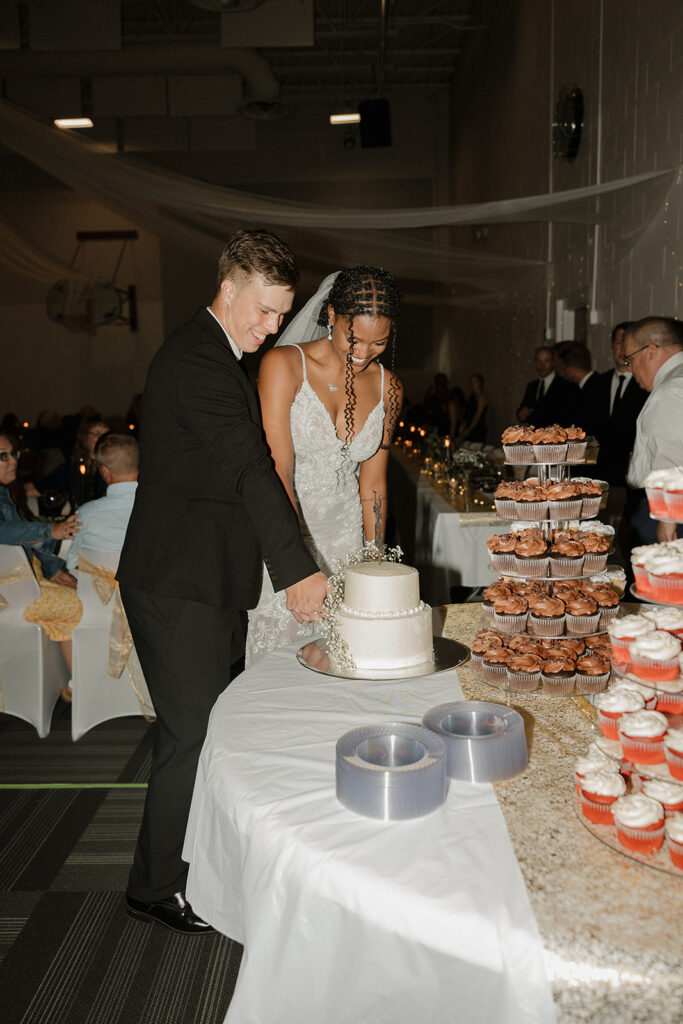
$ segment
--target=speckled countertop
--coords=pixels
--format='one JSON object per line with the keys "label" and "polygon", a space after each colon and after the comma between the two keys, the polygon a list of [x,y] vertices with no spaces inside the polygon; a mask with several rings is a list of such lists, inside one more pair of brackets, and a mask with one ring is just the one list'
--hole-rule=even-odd
{"label": "speckled countertop", "polygon": [[[555,998],[558,1024],[585,1022],[604,1024],[681,1024],[683,1019],[683,879],[640,864],[609,849],[587,831],[574,812],[572,798],[574,790],[573,765],[576,758],[585,752],[594,735],[587,706],[579,699],[507,695],[479,680],[469,663],[457,671],[466,699],[491,701],[512,706],[524,717],[530,763],[525,773],[495,786],[546,950],[546,965]],[[480,604],[444,606],[438,610],[445,622],[444,635],[470,645],[480,625]]]}

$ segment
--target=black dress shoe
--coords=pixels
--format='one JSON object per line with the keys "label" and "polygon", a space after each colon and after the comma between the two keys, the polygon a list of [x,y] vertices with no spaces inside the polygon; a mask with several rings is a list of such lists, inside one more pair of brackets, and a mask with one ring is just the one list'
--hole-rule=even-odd
{"label": "black dress shoe", "polygon": [[196,915],[182,892],[178,892],[167,898],[149,903],[137,900],[126,893],[125,899],[126,911],[128,916],[156,922],[175,932],[182,934],[207,934],[215,932],[214,928]]}

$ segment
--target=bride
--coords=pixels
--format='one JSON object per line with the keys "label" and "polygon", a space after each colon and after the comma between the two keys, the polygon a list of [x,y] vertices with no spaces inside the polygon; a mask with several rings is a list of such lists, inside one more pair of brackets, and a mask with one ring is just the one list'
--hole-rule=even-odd
{"label": "bride", "polygon": [[[393,372],[395,327],[400,298],[394,279],[384,270],[360,265],[328,276],[261,363],[258,385],[264,430],[279,477],[299,515],[303,535],[321,570],[329,575],[335,558],[343,558],[376,536],[376,507],[381,499],[381,528],[383,533],[386,514],[386,476],[389,445],[402,403],[402,386]],[[266,571],[258,607],[250,611],[245,664],[251,665],[269,650],[294,642],[310,640],[319,630],[315,623],[299,624],[287,610],[285,591],[274,593]],[[390,346],[392,370],[376,361]]]}

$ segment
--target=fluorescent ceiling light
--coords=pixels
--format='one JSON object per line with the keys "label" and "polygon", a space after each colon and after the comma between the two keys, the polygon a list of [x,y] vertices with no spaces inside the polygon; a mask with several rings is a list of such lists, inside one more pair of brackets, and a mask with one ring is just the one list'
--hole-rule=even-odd
{"label": "fluorescent ceiling light", "polygon": [[93,128],[93,122],[90,118],[84,117],[76,117],[74,118],[60,118],[54,120],[54,124],[61,129],[86,128]]}
{"label": "fluorescent ceiling light", "polygon": [[360,123],[361,119],[361,114],[357,113],[346,113],[330,115],[330,124],[333,125],[345,124]]}

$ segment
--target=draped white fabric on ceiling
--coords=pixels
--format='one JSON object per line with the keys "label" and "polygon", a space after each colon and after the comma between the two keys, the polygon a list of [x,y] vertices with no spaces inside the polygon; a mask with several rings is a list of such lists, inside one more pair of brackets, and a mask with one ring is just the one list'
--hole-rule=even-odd
{"label": "draped white fabric on ceiling", "polygon": [[[364,263],[389,266],[399,278],[447,285],[449,294],[435,295],[430,287],[413,299],[446,304],[493,307],[513,294],[532,290],[544,281],[549,267],[545,262],[440,245],[431,241],[423,229],[476,224],[498,224],[558,221],[615,224],[623,235],[637,235],[659,210],[675,177],[675,169],[653,171],[617,181],[557,193],[453,206],[376,210],[345,209],[274,198],[210,184],[117,152],[72,132],[64,132],[5,101],[0,101],[0,140],[11,149],[72,188],[89,193],[107,207],[131,219],[137,225],[180,246],[215,257],[227,235],[242,225],[273,227],[292,245],[312,279],[334,266]],[[24,255],[12,264],[23,273],[46,274],[51,258],[37,250],[28,258],[29,242],[2,232],[6,262],[13,250]]]}

